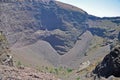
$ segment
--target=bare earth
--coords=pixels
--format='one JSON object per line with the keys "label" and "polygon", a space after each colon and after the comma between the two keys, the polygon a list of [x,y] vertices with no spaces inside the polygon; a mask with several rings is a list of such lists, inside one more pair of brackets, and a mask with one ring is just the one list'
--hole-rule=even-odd
{"label": "bare earth", "polygon": [[45,73],[39,72],[33,69],[29,68],[25,67],[27,68],[19,69],[15,67],[1,66],[0,64],[0,80],[61,80],[57,78],[49,73]]}

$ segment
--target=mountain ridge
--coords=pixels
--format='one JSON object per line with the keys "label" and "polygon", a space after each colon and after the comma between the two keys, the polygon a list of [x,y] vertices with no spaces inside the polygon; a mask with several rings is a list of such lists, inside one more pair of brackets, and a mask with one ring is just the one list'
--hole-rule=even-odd
{"label": "mountain ridge", "polygon": [[[9,38],[8,36],[9,42],[13,44],[17,42],[21,41],[26,44],[32,43],[38,39],[40,38],[41,39],[45,40],[51,44],[58,52],[58,53],[63,54],[69,50],[69,49],[73,47],[74,42],[76,42],[78,36],[80,35],[86,30],[87,26],[85,22],[84,22],[86,19],[87,18],[86,13],[81,13],[71,10],[69,10],[61,8],[53,1],[51,3],[47,4],[48,3],[40,4],[42,3],[38,1],[31,3],[30,1],[27,5],[26,1],[21,3],[22,2],[12,3],[5,3],[8,4],[8,7],[4,4],[1,5],[1,11],[2,9],[1,18],[1,30],[3,29],[5,33],[6,33],[10,36],[12,36]],[[60,44],[61,46],[61,42],[59,45],[58,43],[54,44],[50,41],[48,41],[47,37],[41,36],[38,34],[33,34],[38,30],[46,30],[51,31],[51,32],[56,29],[60,29],[60,31],[64,31],[66,33],[62,34],[52,34],[47,36],[54,37],[52,38],[57,40],[55,41],[61,41],[63,45],[62,47],[59,47]],[[11,37],[15,38],[17,40],[10,40]],[[24,42],[26,39],[29,40],[28,43]],[[76,32],[77,32],[76,36],[72,35]],[[22,38],[18,38],[17,35],[20,35],[21,37]],[[78,17],[74,17],[75,14]],[[17,33],[12,35],[11,34],[13,33]],[[60,39],[62,36],[63,40]],[[70,43],[66,43],[69,41],[70,41]],[[68,41],[67,37],[68,38],[70,39]],[[4,28],[5,26],[6,28],[6,29]],[[10,28],[7,27],[9,26]],[[71,38],[74,37],[73,39]],[[66,36],[67,38],[65,38]],[[57,44],[58,46],[56,46]],[[11,17],[13,18],[10,18]],[[49,20],[50,19],[52,20]],[[75,26],[77,27],[74,27]],[[67,47],[64,47],[65,46]]]}
{"label": "mountain ridge", "polygon": [[[91,45],[93,45],[94,43],[91,44],[92,40],[91,39],[92,37],[96,39],[96,36],[101,38],[104,39],[105,43],[100,43],[105,45],[111,42],[108,39],[112,40],[116,38],[117,38],[119,31],[119,17],[113,18],[101,18],[94,16],[89,15],[88,13],[79,8],[77,8],[73,6],[56,1],[51,1],[48,3],[43,2],[40,0],[22,0],[23,2],[18,1],[14,3],[4,3],[0,4],[0,30],[4,32],[5,33],[10,44],[11,49],[12,48],[24,48],[28,46],[34,46],[30,48],[32,49],[36,46],[40,47],[42,50],[41,46],[36,43],[40,41],[38,40],[43,40],[44,45],[49,45],[50,50],[56,51],[55,53],[51,51],[51,56],[53,55],[57,55],[58,61],[54,62],[54,58],[56,61],[56,58],[49,57],[48,61],[52,61],[53,63],[51,64],[59,64],[59,58],[65,56],[66,60],[68,58],[68,60],[64,61],[65,60],[64,58],[62,62],[66,62],[70,60],[69,59],[67,56],[70,50],[71,51],[75,46],[78,41],[83,41],[80,43],[84,43],[83,39],[87,38],[85,37],[81,38],[81,36],[85,34],[90,36],[87,37],[90,41],[80,46],[88,46],[87,49],[83,49],[83,51],[79,51],[79,47],[76,51],[78,51],[78,54],[75,53],[74,49],[71,53],[72,55],[78,55],[79,59],[81,59],[81,58],[80,54],[85,55],[89,49]],[[44,50],[42,53],[37,47],[36,53],[34,54],[38,55],[38,53],[42,54],[46,51],[47,52],[49,51],[42,49]],[[68,65],[71,64],[74,59],[76,60],[76,56]],[[48,58],[49,53],[48,54],[47,56],[42,56]],[[99,34],[103,33],[102,34],[102,35]],[[30,51],[29,48],[28,51]]]}
{"label": "mountain ridge", "polygon": [[[20,64],[37,69],[44,69],[51,73],[56,74],[56,76],[60,76],[61,79],[66,80],[74,80],[79,79],[86,80],[86,76],[87,77],[92,80],[95,80],[88,77],[92,74],[89,74],[93,69],[101,60],[104,56],[108,54],[113,47],[120,42],[120,17],[104,17],[102,18],[94,16],[89,14],[85,11],[79,8],[75,7],[71,5],[56,1],[42,0],[16,0],[18,1],[12,0],[15,2],[8,2],[11,1],[11,0],[7,2],[0,2],[0,31],[4,31],[3,32],[8,40],[9,46],[14,59],[15,65]],[[8,0],[2,0],[2,1],[6,1]],[[40,70],[43,71],[45,70]]]}

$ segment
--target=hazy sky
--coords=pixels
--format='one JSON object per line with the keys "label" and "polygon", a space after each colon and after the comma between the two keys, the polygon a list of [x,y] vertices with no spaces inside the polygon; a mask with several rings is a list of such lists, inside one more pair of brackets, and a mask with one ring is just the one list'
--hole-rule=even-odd
{"label": "hazy sky", "polygon": [[88,13],[96,16],[103,17],[107,17],[120,16],[120,0],[57,0],[65,3],[71,4],[80,8],[84,10]]}

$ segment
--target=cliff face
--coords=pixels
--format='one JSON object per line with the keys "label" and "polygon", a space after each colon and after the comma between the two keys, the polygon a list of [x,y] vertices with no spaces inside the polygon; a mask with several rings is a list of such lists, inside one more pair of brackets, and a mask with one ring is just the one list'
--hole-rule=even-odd
{"label": "cliff face", "polygon": [[[32,44],[39,40],[43,40],[48,42],[60,55],[62,55],[68,52],[72,48],[73,48],[76,42],[81,35],[87,30],[89,30],[93,35],[97,35],[104,38],[105,37],[112,39],[116,38],[117,35],[118,37],[119,27],[119,22],[120,18],[119,17],[113,18],[101,18],[89,15],[84,11],[78,8],[71,5],[66,4],[52,0],[2,0],[0,6],[0,30],[4,31],[4,33],[6,33],[8,40],[11,45],[13,45],[16,43],[18,44],[17,47],[21,47],[30,44]],[[114,29],[113,27],[114,25]]]}
{"label": "cliff face", "polygon": [[[68,63],[68,65],[72,63],[76,63],[76,59],[78,59],[77,64],[78,65],[80,60],[84,55],[85,54],[89,53],[89,49],[93,50],[94,51],[93,49],[99,48],[110,43],[110,45],[112,40],[118,37],[118,35],[120,28],[120,22],[119,24],[120,19],[119,17],[113,18],[101,18],[89,15],[84,11],[83,10],[73,6],[56,1],[52,0],[1,0],[0,7],[0,31],[3,31],[7,37],[9,44],[10,42],[10,47],[17,53],[21,53],[22,56],[24,52],[25,54],[33,59],[33,55],[35,56],[34,61],[36,62],[40,60],[42,58],[46,59],[50,62],[59,64],[60,63],[64,63],[64,64]],[[94,37],[97,42],[91,42]],[[106,38],[111,41],[106,40],[104,45],[104,39]],[[100,38],[101,39],[96,39],[96,36]],[[31,61],[30,58],[28,61],[32,62]],[[65,56],[60,56],[60,55],[64,55]],[[89,48],[90,46],[91,44],[91,48]],[[96,54],[97,56],[97,52],[96,50]],[[70,61],[70,63],[67,62]],[[47,47],[49,48],[44,48]]]}
{"label": "cliff face", "polygon": [[72,6],[58,2],[54,1],[50,1],[52,0],[46,2],[46,0],[45,1],[39,0],[16,0],[18,1],[13,0],[13,2],[7,1],[3,1],[1,5],[0,3],[0,30],[4,31],[6,34],[10,43],[11,44],[20,43],[19,46],[23,46],[26,45],[31,44],[39,40],[44,40],[50,43],[55,50],[60,54],[64,54],[70,50],[74,45],[77,40],[77,39],[86,29],[88,27],[86,23],[87,19],[87,13],[80,9],[76,10],[76,8]]}
{"label": "cliff face", "polygon": [[113,39],[117,38],[120,30],[120,17],[105,17],[101,18],[94,16],[89,15],[88,22],[89,26],[89,30],[95,35],[97,35],[101,37],[106,38],[107,37],[109,39]]}
{"label": "cliff face", "polygon": [[[120,17],[110,18],[101,18],[89,15],[84,11],[76,7],[53,0],[1,0],[0,5],[0,31],[3,31],[8,39],[8,43],[10,43],[10,47],[17,60],[23,62],[23,64],[29,65],[33,67],[40,66],[60,66],[72,68],[77,68],[81,65],[79,64],[87,61],[87,60],[91,62],[96,61],[108,53],[106,52],[109,51],[110,46],[108,45],[112,45],[112,42],[120,40]],[[111,51],[104,59],[96,68],[93,72],[99,77],[106,77],[106,78],[112,75],[119,77],[120,72],[119,67],[120,69],[119,62],[119,51],[120,53],[119,47]],[[37,79],[44,78],[42,77],[38,77],[42,75],[34,75],[28,71],[27,76],[22,76],[27,73],[24,69],[23,71],[14,69],[12,68],[5,73],[8,77],[15,73],[14,72],[19,72],[14,74],[16,75],[21,77],[20,78],[26,79],[30,78]],[[0,57],[1,60],[6,61],[10,60],[12,56],[8,56],[5,51],[5,59]],[[2,74],[3,78],[7,79],[6,78],[4,74]],[[3,50],[0,43],[1,52]],[[16,78],[14,75],[10,78]],[[45,79],[50,79],[46,76],[50,75],[45,75],[47,78]],[[70,77],[74,77],[74,74],[70,74],[73,75]],[[11,74],[8,72],[12,72],[13,71],[13,73]],[[86,80],[88,79],[84,79],[82,80]],[[20,75],[18,74],[23,73]],[[69,80],[72,78],[68,79]]]}

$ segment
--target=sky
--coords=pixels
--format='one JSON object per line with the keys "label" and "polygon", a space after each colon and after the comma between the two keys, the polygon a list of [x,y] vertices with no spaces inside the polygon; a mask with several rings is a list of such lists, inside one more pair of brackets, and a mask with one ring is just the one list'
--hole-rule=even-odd
{"label": "sky", "polygon": [[113,17],[120,16],[120,0],[56,0],[59,1],[69,4],[73,5],[82,9],[88,13],[89,14],[94,15],[100,17]]}

